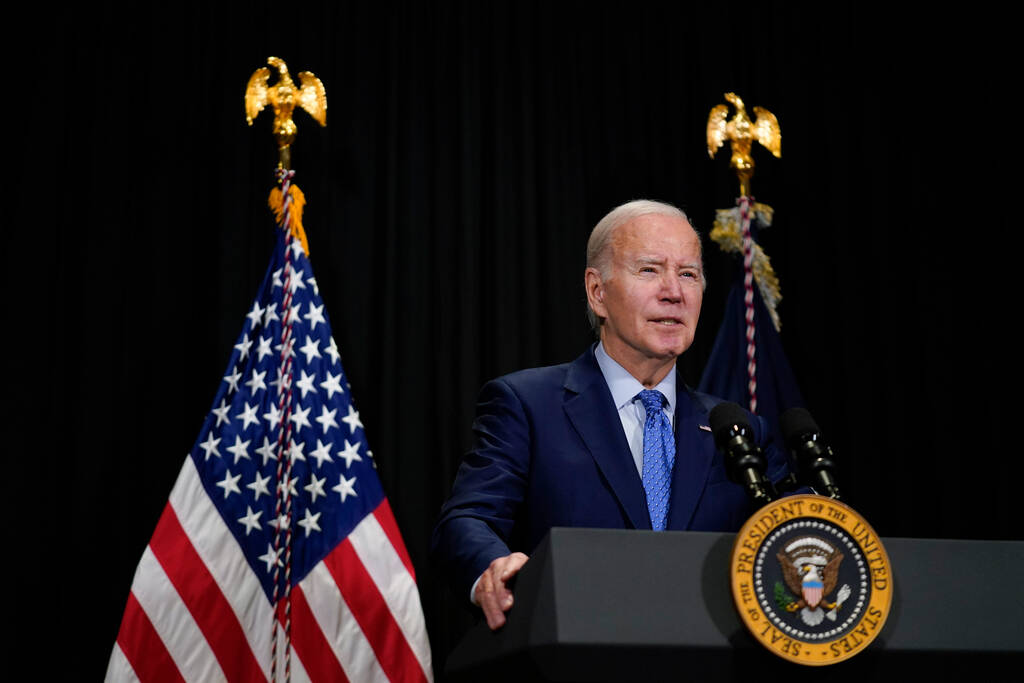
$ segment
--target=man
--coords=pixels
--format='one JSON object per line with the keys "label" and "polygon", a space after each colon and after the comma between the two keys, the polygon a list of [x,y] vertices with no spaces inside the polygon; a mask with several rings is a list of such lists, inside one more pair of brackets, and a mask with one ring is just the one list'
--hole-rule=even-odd
{"label": "man", "polygon": [[[432,543],[433,555],[459,592],[480,606],[491,629],[500,628],[514,600],[507,584],[528,559],[528,555],[552,526],[723,531],[737,530],[753,510],[743,489],[729,480],[708,425],[708,411],[721,400],[692,391],[676,376],[676,359],[692,345],[705,285],[700,238],[682,211],[666,203],[638,200],[615,208],[596,225],[590,236],[584,280],[591,319],[601,340],[571,364],[520,371],[488,383],[481,391],[474,428],[475,443],[460,467],[451,496],[442,509]],[[786,460],[774,447],[767,447],[768,475],[774,481],[785,475]],[[759,444],[768,442],[766,423],[751,416]]]}

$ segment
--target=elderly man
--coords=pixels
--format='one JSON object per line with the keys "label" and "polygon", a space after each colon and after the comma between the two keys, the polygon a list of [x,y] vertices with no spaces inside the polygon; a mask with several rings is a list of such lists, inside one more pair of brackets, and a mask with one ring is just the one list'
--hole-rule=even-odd
{"label": "elderly man", "polygon": [[[637,200],[615,208],[595,226],[589,239],[584,280],[591,318],[600,340],[572,363],[517,372],[489,382],[482,388],[474,428],[475,442],[460,467],[451,496],[442,509],[432,542],[434,558],[459,592],[480,606],[491,629],[500,628],[514,599],[507,584],[528,559],[528,555],[552,526],[723,531],[736,530],[753,510],[743,489],[730,481],[708,425],[708,411],[721,400],[692,391],[676,374],[676,360],[693,342],[705,287],[700,238],[682,211],[665,203]],[[786,473],[786,459],[777,449],[767,446],[768,476],[776,481]],[[760,444],[769,440],[764,421],[750,417]]]}

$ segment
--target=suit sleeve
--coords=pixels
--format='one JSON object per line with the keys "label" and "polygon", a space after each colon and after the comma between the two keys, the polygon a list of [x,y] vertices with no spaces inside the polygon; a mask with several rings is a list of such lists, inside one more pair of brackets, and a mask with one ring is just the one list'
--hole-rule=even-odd
{"label": "suit sleeve", "polygon": [[473,583],[495,558],[510,554],[511,539],[526,495],[530,456],[530,426],[521,402],[511,386],[503,378],[487,383],[481,391],[473,427],[474,443],[459,467],[450,497],[443,506],[433,534],[431,552],[433,562],[448,579],[457,595],[468,595]]}

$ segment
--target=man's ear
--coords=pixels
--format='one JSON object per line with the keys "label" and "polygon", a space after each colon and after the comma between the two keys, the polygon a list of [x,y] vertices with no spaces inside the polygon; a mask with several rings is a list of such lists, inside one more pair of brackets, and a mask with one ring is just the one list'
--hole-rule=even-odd
{"label": "man's ear", "polygon": [[590,307],[596,315],[602,318],[607,318],[607,313],[606,308],[604,304],[605,284],[598,270],[592,267],[588,267],[585,271],[585,285],[587,297]]}

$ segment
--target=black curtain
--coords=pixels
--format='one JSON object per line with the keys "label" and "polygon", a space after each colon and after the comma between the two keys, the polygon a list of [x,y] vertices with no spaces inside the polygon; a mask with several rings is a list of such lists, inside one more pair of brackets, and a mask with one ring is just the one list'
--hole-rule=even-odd
{"label": "black curtain", "polygon": [[[11,172],[15,177],[6,252],[14,404],[9,435],[11,508],[20,570],[35,589],[15,596],[28,633],[60,632],[74,650],[53,672],[95,679],[104,671],[137,563],[204,417],[271,253],[273,220],[265,204],[277,160],[267,111],[247,128],[242,104],[246,79],[272,55],[323,79],[329,102],[326,129],[300,111],[292,164],[309,203],[304,217],[313,264],[382,480],[415,564],[437,666],[471,617],[428,563],[429,533],[468,440],[476,393],[484,380],[522,367],[570,361],[590,343],[582,281],[585,239],[594,223],[615,204],[643,196],[681,205],[706,237],[716,208],[732,207],[738,187],[724,151],[709,160],[703,135],[708,112],[729,90],[779,116],[783,134],[781,160],[757,149],[753,195],[776,208],[775,223],[760,239],[782,281],[782,339],[809,408],[833,444],[849,498],[883,536],[1020,538],[1012,497],[1019,487],[1013,334],[1018,116],[1003,93],[1015,89],[1008,24],[977,3],[925,14],[856,2],[739,4],[519,2],[265,4],[186,2],[150,6],[97,2],[68,9],[33,7],[11,17],[23,41],[9,57]],[[736,262],[705,239],[709,284],[697,340],[679,364],[695,386],[713,343]]]}

